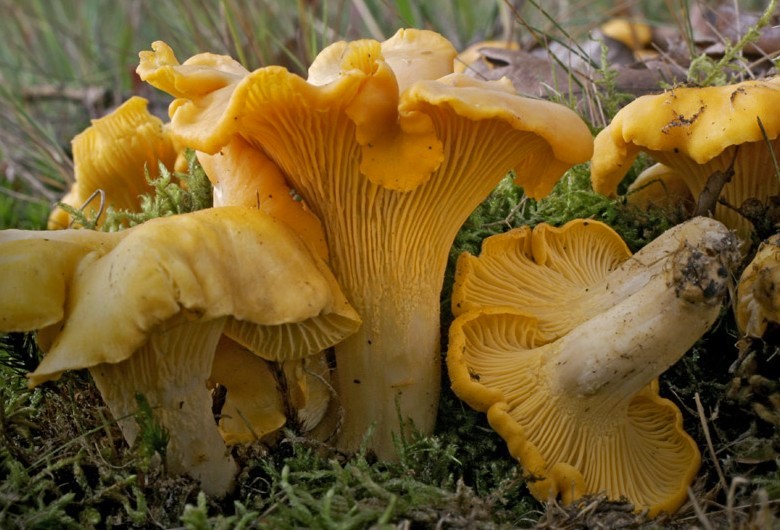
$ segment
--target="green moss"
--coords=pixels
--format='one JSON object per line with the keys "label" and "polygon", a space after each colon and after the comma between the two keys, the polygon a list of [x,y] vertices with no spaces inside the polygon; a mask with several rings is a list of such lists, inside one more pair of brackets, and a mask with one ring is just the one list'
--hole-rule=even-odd
{"label": "green moss", "polygon": [[[152,194],[143,195],[140,199],[140,207],[138,211],[108,209],[105,213],[105,222],[100,226],[103,231],[116,231],[137,225],[154,218],[191,212],[210,207],[212,203],[212,186],[207,176],[198,162],[194,151],[190,149],[184,153],[188,163],[187,173],[172,172],[161,163],[159,165],[159,177],[152,179],[147,172],[147,180],[154,190]],[[95,229],[98,221],[103,212],[97,211],[93,217],[88,216],[81,211],[68,205],[60,203],[59,205],[73,218],[76,225],[89,229]]]}
{"label": "green moss", "polygon": [[108,210],[104,230],[110,231],[140,224],[150,219],[191,212],[212,206],[212,186],[201,166],[198,162],[193,150],[187,150],[185,155],[188,163],[188,169],[187,173],[170,172],[161,162],[159,166],[160,177],[148,181],[154,188],[154,195],[146,195],[141,198],[141,205],[140,212],[120,211]]}
{"label": "green moss", "polygon": [[162,460],[164,468],[165,464],[167,449],[170,438],[169,433],[165,427],[161,425],[155,417],[151,406],[145,396],[137,392],[135,397],[138,408],[135,414],[135,419],[139,427],[139,432],[133,449],[140,459],[139,466],[142,470],[147,471],[151,465],[153,459],[158,455]]}

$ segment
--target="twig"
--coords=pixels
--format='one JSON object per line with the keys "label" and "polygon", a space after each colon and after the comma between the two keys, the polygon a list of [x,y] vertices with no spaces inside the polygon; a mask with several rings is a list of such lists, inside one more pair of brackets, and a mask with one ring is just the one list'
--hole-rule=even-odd
{"label": "twig", "polygon": [[699,504],[691,488],[689,486],[688,491],[688,496],[691,503],[693,509],[697,516],[697,518],[704,528],[708,530],[714,530],[712,525],[706,516],[706,515]]}
{"label": "twig", "polygon": [[726,513],[729,523],[729,528],[736,528],[734,517],[734,502],[736,498],[736,490],[739,485],[749,485],[750,481],[742,477],[734,477],[728,490],[727,495],[727,509]]}
{"label": "twig", "polygon": [[109,100],[110,94],[110,90],[104,87],[95,86],[77,87],[65,87],[57,85],[36,85],[22,88],[21,93],[23,99],[28,100],[50,100],[54,99],[65,100],[70,100],[84,103],[88,108],[93,108],[97,102]]}
{"label": "twig", "polygon": [[718,476],[721,485],[725,492],[728,490],[728,485],[714,449],[704,409],[698,392],[696,392],[694,396],[695,401],[699,418],[702,425],[708,449]]}
{"label": "twig", "polygon": [[763,124],[761,120],[760,116],[757,116],[757,122],[772,159],[775,175],[778,181],[780,181],[780,167],[772,144],[767,134]]}
{"label": "twig", "polygon": [[[104,189],[98,188],[87,198],[77,211],[82,213],[88,205],[97,197],[101,198],[100,199],[98,208],[97,213],[94,218],[94,223],[97,224],[97,222],[104,210],[105,204],[105,194]],[[72,228],[77,219],[73,218],[67,228]]]}
{"label": "twig", "polygon": [[714,171],[708,178],[703,189],[698,198],[694,216],[700,216],[707,215],[712,212],[725,185],[730,182],[735,173],[734,167],[739,150],[739,145],[735,149],[731,162],[727,168],[723,171],[719,170]]}

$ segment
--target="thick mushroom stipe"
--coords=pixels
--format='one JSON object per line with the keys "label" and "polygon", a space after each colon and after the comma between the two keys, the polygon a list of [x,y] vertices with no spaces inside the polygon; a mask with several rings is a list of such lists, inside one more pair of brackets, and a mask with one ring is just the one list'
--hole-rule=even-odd
{"label": "thick mushroom stipe", "polygon": [[512,168],[529,197],[545,196],[566,169],[589,158],[593,142],[589,130],[576,114],[560,105],[519,97],[508,81],[483,82],[452,73],[455,50],[447,40],[433,32],[408,29],[381,43],[368,40],[335,43],[321,52],[304,79],[278,67],[260,68],[233,85],[209,94],[194,89],[185,94],[191,71],[172,59],[161,42],[142,55],[138,73],[154,85],[179,97],[170,107],[172,134],[181,142],[207,153],[216,153],[237,134],[276,163],[292,187],[323,223],[333,273],[363,321],[360,331],[335,347],[337,387],[345,414],[338,445],[347,450],[358,450],[372,424],[376,425],[368,445],[382,458],[396,458],[393,436],[409,418],[421,432],[433,432],[440,387],[439,298],[448,252],[461,223]]}

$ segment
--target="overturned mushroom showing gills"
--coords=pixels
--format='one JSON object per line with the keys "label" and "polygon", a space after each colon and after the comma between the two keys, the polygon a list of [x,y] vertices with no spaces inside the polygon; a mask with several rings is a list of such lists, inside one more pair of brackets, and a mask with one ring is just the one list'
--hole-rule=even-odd
{"label": "overturned mushroom showing gills", "polygon": [[[591,175],[594,191],[614,196],[618,185],[629,169],[639,152],[645,152],[655,160],[674,170],[684,181],[697,202],[703,194],[712,205],[716,218],[745,237],[751,233],[751,224],[735,211],[746,199],[753,198],[765,201],[772,196],[780,194],[780,182],[775,161],[780,153],[780,78],[747,81],[727,86],[696,88],[673,88],[661,94],[639,97],[619,111],[608,126],[596,136]],[[725,200],[731,207],[716,203],[718,198]],[[724,186],[718,175],[728,175]]]}
{"label": "overturned mushroom showing gills", "polygon": [[[152,220],[124,231],[100,235],[113,239],[107,252],[85,253],[79,261],[50,261],[51,278],[66,278],[54,284],[65,289],[59,316],[51,310],[37,338],[45,355],[37,369],[29,375],[30,387],[58,378],[63,371],[88,368],[129,444],[134,444],[139,429],[132,417],[137,408],[135,394],[143,394],[151,405],[159,422],[171,435],[166,457],[169,471],[194,476],[208,494],[223,495],[230,489],[236,469],[214,422],[211,397],[207,385],[217,344],[224,332],[260,356],[273,361],[295,360],[321,351],[357,329],[360,320],[337,287],[327,268],[288,227],[252,208],[223,207]],[[40,233],[11,230],[0,233],[0,248],[25,243],[35,251],[71,237],[84,245],[84,230],[53,231],[54,240],[40,237]],[[17,294],[30,301],[38,300],[49,284],[26,281],[27,276],[9,278],[5,269],[0,269],[4,281],[18,282],[22,286]],[[3,331],[14,329],[14,316],[4,312]],[[36,320],[28,318],[28,329]]]}
{"label": "overturned mushroom showing gills", "polygon": [[[149,113],[146,99],[135,96],[126,101],[110,114],[92,121],[91,125],[72,140],[75,180],[70,190],[60,202],[77,209],[83,208],[88,218],[99,214],[100,207],[138,211],[140,207],[140,196],[151,192],[152,188],[147,179],[147,174],[153,178],[158,176],[160,163],[171,168],[178,156],[166,127],[160,119]],[[48,226],[50,229],[67,228],[71,221],[69,214],[60,207],[55,207],[50,215]],[[98,191],[104,193],[103,201],[98,197],[91,196]],[[97,225],[101,225],[103,218],[98,216]]]}
{"label": "overturned mushroom showing gills", "polygon": [[512,307],[531,315],[536,319],[539,332],[550,341],[565,335],[574,327],[604,309],[614,304],[617,297],[623,297],[636,288],[631,276],[635,268],[627,264],[619,282],[613,275],[609,289],[604,288],[605,279],[632,255],[620,236],[606,224],[588,219],[574,219],[560,228],[543,223],[533,228],[525,226],[485,239],[479,257],[464,252],[458,258],[452,294],[452,312],[456,317],[470,310],[493,306]]}
{"label": "overturned mushroom showing gills", "polygon": [[669,231],[659,237],[672,240],[662,266],[650,273],[637,269],[638,288],[550,343],[530,312],[506,306],[478,307],[457,317],[451,328],[447,362],[454,392],[475,409],[487,412],[490,424],[506,441],[511,453],[523,466],[531,493],[542,502],[559,495],[567,503],[586,494],[605,492],[610,499],[628,498],[638,510],[647,510],[651,516],[676,510],[686,498],[686,492],[700,465],[700,454],[693,440],[683,431],[681,413],[673,403],[659,396],[656,378],[681,357],[715,322],[728,286],[730,271],[738,255],[735,238],[722,224],[707,218],[694,218],[685,231]]}
{"label": "overturned mushroom showing gills", "polygon": [[532,198],[546,195],[566,168],[589,159],[593,141],[586,125],[575,113],[560,105],[519,97],[507,81],[484,82],[452,73],[455,50],[442,36],[428,31],[402,30],[385,42],[367,40],[334,43],[319,54],[304,79],[276,66],[259,69],[235,85],[230,99],[223,94],[181,93],[190,72],[171,58],[169,47],[156,42],[155,51],[142,53],[138,73],[155,86],[180,97],[171,104],[172,133],[184,143],[207,153],[216,153],[237,134],[269,156],[281,168],[291,187],[302,197],[324,224],[332,269],[347,297],[364,320],[359,332],[336,346],[337,385],[345,416],[338,445],[355,451],[373,423],[376,427],[368,444],[382,459],[396,456],[391,434],[399,430],[399,415],[427,434],[433,430],[440,388],[439,297],[449,248],[462,222],[510,169],[516,170],[517,181]]}

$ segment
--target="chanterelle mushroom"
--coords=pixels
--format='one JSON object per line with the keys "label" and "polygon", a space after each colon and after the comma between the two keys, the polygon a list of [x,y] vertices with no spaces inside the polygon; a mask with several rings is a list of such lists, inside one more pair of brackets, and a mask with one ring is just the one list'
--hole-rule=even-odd
{"label": "chanterelle mushroom", "polygon": [[[683,355],[717,318],[729,282],[730,270],[738,256],[735,237],[721,223],[701,216],[659,236],[662,244],[650,248],[650,257],[644,248],[594,287],[612,290],[612,276],[626,289],[624,267],[635,267],[632,288],[552,342],[539,326],[532,305],[525,310],[500,305],[474,308],[458,316],[451,327],[447,361],[454,392],[473,407],[487,413],[490,424],[507,442],[510,452],[523,466],[531,493],[541,501],[559,495],[567,502],[589,493],[606,492],[610,499],[628,498],[638,510],[647,509],[650,515],[675,511],[686,498],[686,491],[700,464],[700,454],[693,440],[683,431],[681,414],[673,403],[658,396],[656,377]],[[649,262],[655,267],[645,270],[635,264]]]}
{"label": "chanterelle mushroom", "polygon": [[[102,201],[97,197],[84,204],[96,190],[102,190],[104,194],[103,207],[136,211],[140,208],[140,196],[151,192],[151,187],[146,178],[146,171],[152,177],[157,177],[159,163],[172,168],[177,156],[173,143],[162,121],[148,112],[146,99],[133,96],[111,113],[93,121],[90,127],[73,138],[72,145],[74,163],[75,181],[68,193],[61,202],[77,209],[84,206],[87,214],[96,214]],[[57,207],[50,213],[49,229],[66,228],[71,223],[67,211]],[[98,225],[103,220],[98,217]]]}
{"label": "chanterelle mushroom", "polygon": [[622,238],[606,224],[588,219],[576,219],[559,228],[543,223],[533,228],[525,226],[484,240],[479,258],[463,252],[458,258],[451,302],[453,315],[457,316],[474,309],[494,306],[513,307],[535,317],[540,332],[549,341],[561,337],[577,325],[612,304],[616,298],[627,296],[626,291],[636,288],[631,276],[633,268],[621,276],[621,282],[613,277],[610,289],[598,288],[607,276],[632,255]]}
{"label": "chanterelle mushroom", "polygon": [[641,172],[637,177],[628,187],[626,191],[627,202],[643,210],[647,210],[654,207],[678,211],[682,213],[691,213],[695,210],[696,202],[688,186],[680,173],[660,163],[656,163]]}
{"label": "chanterelle mushroom", "polygon": [[[16,293],[23,300],[39,300],[51,283],[66,290],[63,298],[59,292],[60,316],[50,310],[37,339],[46,356],[28,378],[31,387],[59,377],[64,370],[88,368],[130,445],[134,442],[139,430],[131,415],[136,410],[135,393],[144,394],[170,436],[166,462],[171,473],[187,473],[200,480],[205,491],[219,496],[229,490],[236,469],[219,434],[211,411],[211,398],[207,385],[216,346],[223,332],[266,359],[277,361],[294,360],[323,350],[358,328],[359,318],[342,295],[327,268],[288,227],[255,209],[243,207],[222,207],[152,220],[124,231],[108,234],[75,230],[45,232],[3,231],[0,236],[3,257],[9,245],[20,259],[19,245],[26,244],[33,252],[29,260],[37,259],[51,245],[59,249],[70,236],[78,245],[89,248],[107,238],[113,239],[94,252],[84,252],[81,260],[51,260],[45,265],[54,281],[42,283],[18,268],[0,271],[4,281],[16,283]],[[11,310],[16,306],[4,299],[0,303],[4,331],[19,329]],[[40,325],[29,319],[26,326]]]}
{"label": "chanterelle mushroom", "polygon": [[276,432],[290,420],[304,433],[308,432],[317,427],[331,401],[330,372],[325,356],[316,354],[282,363],[272,363],[256,355],[249,349],[223,335],[218,345],[209,380],[210,386],[214,388],[218,384],[227,390],[219,414],[219,430],[227,444],[249,443]]}
{"label": "chanterelle mushroom", "polygon": [[317,254],[327,260],[328,252],[323,228],[319,220],[287,184],[281,170],[261,151],[254,148],[238,134],[216,154],[197,153],[198,160],[214,187],[213,196],[214,206],[224,206],[233,205],[254,206],[288,225],[306,241],[310,244]]}
{"label": "chanterelle mushroom", "polygon": [[780,323],[780,235],[776,234],[761,243],[755,255],[742,273],[737,286],[736,298],[734,302],[734,312],[739,330],[743,334],[750,337],[763,337],[769,325],[776,326]]}
{"label": "chanterelle mushroom", "polygon": [[433,429],[440,387],[439,298],[449,247],[462,222],[509,170],[515,168],[518,180],[530,197],[546,195],[565,169],[590,157],[592,142],[588,128],[576,114],[560,105],[518,97],[508,82],[483,82],[452,73],[454,49],[443,37],[430,31],[402,30],[384,43],[368,40],[336,43],[322,51],[310,68],[307,80],[278,67],[262,68],[211,96],[203,90],[182,91],[181,87],[191,83],[189,70],[180,66],[164,43],[154,43],[154,52],[142,52],[138,73],[150,83],[177,96],[170,109],[173,134],[184,144],[208,153],[217,153],[237,133],[270,157],[283,171],[289,183],[323,222],[333,272],[365,323],[358,333],[336,346],[337,383],[346,418],[338,440],[342,448],[356,449],[372,423],[377,426],[368,445],[384,458],[395,456],[391,433],[398,430],[398,410],[425,433]]}
{"label": "chanterelle mushroom", "polygon": [[[673,88],[661,94],[637,98],[617,113],[608,127],[601,131],[595,139],[591,176],[594,190],[604,194],[615,194],[618,185],[640,151],[646,152],[655,160],[676,171],[686,184],[697,202],[704,194],[714,212],[715,217],[731,228],[737,229],[742,236],[749,236],[751,225],[735,211],[746,199],[755,198],[764,201],[771,196],[780,194],[780,182],[777,178],[774,161],[780,151],[780,77],[747,81],[727,86],[696,88]],[[710,182],[711,175],[728,173],[732,168],[734,173],[720,191],[716,178]],[[716,203],[719,195],[730,207]]]}

